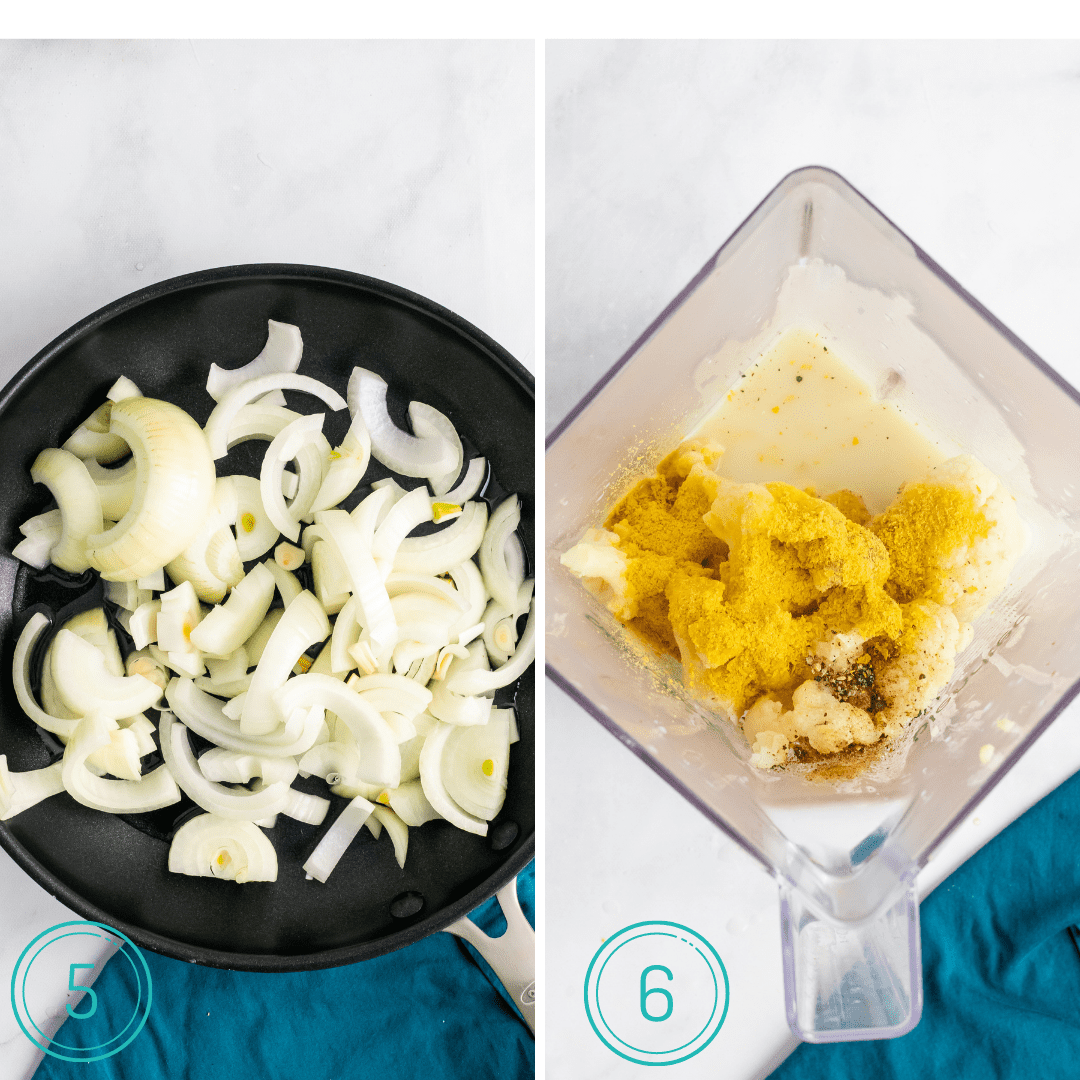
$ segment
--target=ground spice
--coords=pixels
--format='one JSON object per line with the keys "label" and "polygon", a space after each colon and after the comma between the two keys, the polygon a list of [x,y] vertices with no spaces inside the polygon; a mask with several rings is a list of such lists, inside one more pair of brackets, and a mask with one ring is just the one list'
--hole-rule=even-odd
{"label": "ground spice", "polygon": [[905,484],[885,513],[872,518],[860,496],[846,489],[823,496],[782,483],[738,484],[715,473],[722,449],[692,440],[664,458],[653,475],[642,478],[609,514],[605,533],[593,529],[562,561],[600,590],[615,615],[651,647],[681,661],[690,689],[725,709],[741,725],[753,749],[752,764],[767,767],[789,761],[830,764],[828,776],[852,775],[877,757],[880,746],[899,735],[909,719],[921,713],[951,676],[954,655],[971,636],[966,623],[1001,586],[1022,545],[1022,526],[996,478],[971,458],[950,459],[930,481]]}

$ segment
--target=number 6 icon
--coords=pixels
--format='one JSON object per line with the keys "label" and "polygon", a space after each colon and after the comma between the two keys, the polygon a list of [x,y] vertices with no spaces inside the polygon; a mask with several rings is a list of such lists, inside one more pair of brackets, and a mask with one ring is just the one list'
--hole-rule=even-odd
{"label": "number 6 icon", "polygon": [[[651,972],[661,971],[670,982],[673,978],[672,972],[666,967],[661,965],[651,965],[642,972],[640,979],[640,1009],[643,1016],[650,1021],[659,1022],[666,1020],[673,1014],[673,999],[671,993],[661,986],[647,988],[647,977]],[[662,995],[666,1002],[666,1011],[661,1015],[652,1015],[647,1008],[648,997],[654,994]]]}

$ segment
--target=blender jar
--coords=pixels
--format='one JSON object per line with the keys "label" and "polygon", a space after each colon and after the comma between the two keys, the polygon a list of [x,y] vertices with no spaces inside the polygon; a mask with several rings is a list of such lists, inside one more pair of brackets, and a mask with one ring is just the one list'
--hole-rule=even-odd
{"label": "blender jar", "polygon": [[[546,461],[547,672],[574,699],[769,870],[779,882],[787,1016],[797,1037],[818,1042],[899,1037],[917,1025],[921,1009],[921,965],[915,876],[935,849],[1005,774],[1080,689],[1080,497],[1073,464],[1072,433],[1080,424],[1080,396],[839,175],[811,166],[786,176],[643,335],[551,434]],[[974,641],[957,657],[953,681],[916,725],[903,766],[884,778],[862,777],[831,786],[753,769],[742,732],[684,689],[680,665],[645,649],[558,560],[590,527],[600,526],[617,498],[703,421],[754,358],[790,328],[817,332],[869,386],[931,432],[949,453],[971,453],[999,477],[1014,496],[1030,536],[1006,588],[974,625]]]}

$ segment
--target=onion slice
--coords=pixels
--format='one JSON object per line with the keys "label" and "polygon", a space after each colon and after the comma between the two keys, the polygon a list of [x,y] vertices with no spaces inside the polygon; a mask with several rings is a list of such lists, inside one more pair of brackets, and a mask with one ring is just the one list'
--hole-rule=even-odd
{"label": "onion slice", "polygon": [[31,661],[35,648],[50,624],[48,617],[39,611],[34,614],[24,627],[16,643],[12,668],[14,689],[20,705],[28,717],[37,725],[66,741],[72,737],[79,722],[79,718],[63,718],[54,716],[42,709],[33,696],[30,685]]}
{"label": "onion slice", "polygon": [[520,502],[516,493],[504,500],[491,515],[479,551],[479,561],[485,584],[490,594],[501,606],[509,611],[514,607],[523,576],[518,577],[511,572],[507,557],[507,544],[520,522]]}
{"label": "onion slice", "polygon": [[474,501],[464,505],[462,514],[442,530],[420,537],[408,537],[401,542],[394,559],[394,569],[398,571],[439,575],[470,559],[480,547],[485,533],[488,515],[486,504]]}
{"label": "onion slice", "polygon": [[97,488],[82,460],[64,449],[48,448],[41,451],[31,468],[31,479],[47,487],[61,510],[62,530],[59,541],[53,546],[50,557],[54,565],[69,572],[80,573],[88,569],[91,563],[86,551],[88,538],[101,533],[103,526],[101,501]]}
{"label": "onion slice", "polygon": [[169,849],[168,866],[171,872],[194,876],[212,877],[244,883],[250,881],[277,881],[278,861],[273,845],[259,827],[251,822],[222,818],[206,812],[187,821],[176,831]]}
{"label": "onion slice", "polygon": [[278,373],[260,376],[236,386],[225,395],[212,412],[206,424],[205,431],[211,454],[215,459],[223,457],[227,454],[232,423],[241,409],[261,395],[275,389],[301,391],[319,398],[333,411],[346,408],[346,401],[335,391],[324,383],[307,376],[290,373]]}
{"label": "onion slice", "polygon": [[268,320],[268,334],[266,342],[258,355],[242,367],[233,369],[223,369],[215,363],[211,365],[205,389],[215,401],[220,402],[231,389],[245,382],[267,374],[296,372],[302,357],[303,345],[300,329],[295,325]]}
{"label": "onion slice", "polygon": [[390,787],[396,786],[400,778],[401,758],[396,738],[386,719],[360,695],[332,676],[308,673],[291,678],[276,694],[278,706],[284,714],[291,715],[294,709],[317,705],[334,714],[339,719],[338,732],[343,723],[355,740],[360,760],[358,779],[362,782]]}
{"label": "onion slice", "polygon": [[206,779],[201,772],[189,742],[186,728],[167,709],[160,713],[160,734],[162,754],[170,774],[184,793],[206,811],[231,820],[254,821],[281,812],[287,803],[289,786],[285,783],[277,782],[256,793],[221,786]]}
{"label": "onion slice", "polygon": [[42,769],[13,773],[8,769],[6,755],[0,755],[0,821],[9,820],[43,800],[64,791],[62,773],[63,763],[58,761]]}
{"label": "onion slice", "polygon": [[97,810],[110,813],[137,813],[153,811],[178,802],[181,794],[169,770],[162,765],[138,781],[105,779],[94,775],[85,767],[90,754],[109,746],[116,722],[100,715],[91,715],[84,718],[65,749],[62,772],[65,789],[77,802]]}
{"label": "onion slice", "polygon": [[215,469],[201,429],[187,413],[173,404],[155,399],[136,397],[114,404],[111,414],[112,428],[129,443],[135,456],[136,486],[130,509],[112,528],[87,537],[87,560],[108,580],[136,580],[160,568],[184,551],[195,536],[211,508],[216,482]]}
{"label": "onion slice", "polygon": [[373,804],[361,796],[355,796],[323,836],[311,855],[303,865],[303,869],[312,878],[324,883],[375,808]]}
{"label": "onion slice", "polygon": [[469,696],[489,693],[514,682],[524,674],[535,658],[535,637],[534,620],[535,604],[532,604],[525,630],[512,657],[504,664],[492,671],[464,671],[451,675],[447,681],[447,689],[454,693]]}
{"label": "onion slice", "polygon": [[409,407],[409,414],[415,434],[422,438],[441,438],[454,449],[454,463],[441,475],[429,475],[429,482],[436,497],[441,497],[453,486],[461,470],[463,459],[463,447],[453,423],[440,411],[423,402],[413,401]]}
{"label": "onion slice", "polygon": [[458,828],[484,837],[488,830],[487,822],[476,817],[461,808],[447,792],[442,776],[442,762],[447,740],[456,728],[452,725],[440,723],[426,739],[420,755],[420,777],[424,794],[435,811]]}
{"label": "onion slice", "polygon": [[390,417],[386,406],[387,384],[380,376],[366,369],[355,367],[349,380],[348,395],[351,411],[362,415],[371,440],[371,455],[398,474],[413,477],[441,477],[457,463],[460,468],[460,450],[439,433],[421,437],[412,436],[396,427]]}

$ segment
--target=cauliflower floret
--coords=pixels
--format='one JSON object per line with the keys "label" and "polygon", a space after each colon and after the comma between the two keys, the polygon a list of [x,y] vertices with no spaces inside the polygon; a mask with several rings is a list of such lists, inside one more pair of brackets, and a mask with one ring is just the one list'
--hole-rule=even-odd
{"label": "cauliflower floret", "polygon": [[953,674],[955,657],[964,639],[960,625],[951,609],[923,599],[906,606],[904,612],[904,631],[900,642],[901,654],[883,666],[876,680],[877,689],[889,704],[879,715],[884,722],[886,735],[892,737],[901,731],[906,720],[923,710],[949,681]]}
{"label": "cauliflower floret", "polygon": [[614,614],[621,619],[632,619],[636,614],[635,606],[626,599],[626,573],[628,562],[626,555],[618,549],[619,538],[617,534],[600,529],[588,529],[580,542],[560,557],[560,562],[576,575],[586,580]]}

